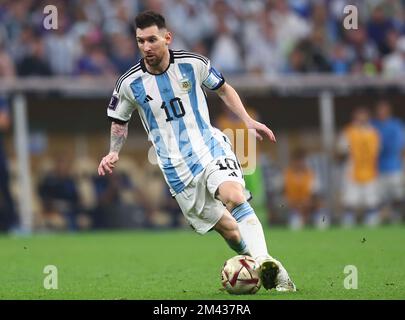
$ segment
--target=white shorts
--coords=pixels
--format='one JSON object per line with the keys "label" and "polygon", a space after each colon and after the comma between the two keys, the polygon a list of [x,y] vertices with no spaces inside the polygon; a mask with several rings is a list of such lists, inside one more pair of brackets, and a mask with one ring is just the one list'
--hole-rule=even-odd
{"label": "white shorts", "polygon": [[[236,157],[230,148],[226,150],[226,155],[215,159],[207,165],[205,169],[193,179],[189,185],[181,192],[174,197],[176,199],[184,215],[188,222],[195,231],[200,234],[204,234],[212,229],[222,216],[225,210],[224,204],[216,198],[216,193],[220,184],[226,181],[234,181],[239,183],[245,188],[245,183],[242,172],[239,166]],[[247,200],[251,194],[246,190]]]}
{"label": "white shorts", "polygon": [[399,201],[403,201],[405,196],[404,191],[404,177],[401,171],[389,174],[381,174],[379,180],[379,191],[383,201],[389,201],[389,202],[394,200]]}
{"label": "white shorts", "polygon": [[368,183],[360,184],[362,183],[356,183],[350,180],[346,180],[343,184],[342,199],[343,205],[350,208],[374,209],[380,204],[379,187],[377,180],[372,181]]}

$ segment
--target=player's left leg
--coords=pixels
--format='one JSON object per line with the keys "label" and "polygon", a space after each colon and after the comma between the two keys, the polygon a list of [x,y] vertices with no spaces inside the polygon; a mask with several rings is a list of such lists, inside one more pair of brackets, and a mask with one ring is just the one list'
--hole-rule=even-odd
{"label": "player's left leg", "polygon": [[217,192],[217,197],[225,204],[227,209],[236,221],[243,239],[246,243],[251,256],[261,265],[263,286],[267,289],[275,288],[280,291],[295,291],[295,286],[289,277],[287,272],[280,262],[271,257],[268,253],[266,242],[262,226],[253,209],[247,201],[243,191],[243,187],[240,183],[233,181],[224,181],[219,186]]}

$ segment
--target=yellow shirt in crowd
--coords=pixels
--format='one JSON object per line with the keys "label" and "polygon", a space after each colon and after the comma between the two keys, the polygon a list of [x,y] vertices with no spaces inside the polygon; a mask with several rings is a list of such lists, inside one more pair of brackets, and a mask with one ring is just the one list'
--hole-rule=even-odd
{"label": "yellow shirt in crowd", "polygon": [[347,140],[350,165],[350,171],[349,173],[354,182],[361,183],[367,183],[372,181],[377,178],[378,172],[378,158],[380,143],[378,133],[372,126],[365,126],[363,127],[351,125],[345,129],[344,134],[346,140]]}
{"label": "yellow shirt in crowd", "polygon": [[291,168],[287,168],[284,172],[285,194],[289,206],[296,206],[301,204],[309,200],[314,192],[315,176],[313,172],[309,169],[301,171],[294,170]]}

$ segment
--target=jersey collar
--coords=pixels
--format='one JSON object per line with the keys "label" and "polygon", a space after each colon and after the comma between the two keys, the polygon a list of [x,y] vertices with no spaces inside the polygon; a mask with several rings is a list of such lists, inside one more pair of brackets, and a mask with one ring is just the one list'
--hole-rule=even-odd
{"label": "jersey collar", "polygon": [[152,75],[160,75],[164,73],[169,69],[171,64],[174,63],[174,55],[172,50],[170,48],[169,50],[169,54],[170,58],[169,59],[169,64],[167,68],[163,72],[156,74],[149,72],[146,67],[143,57],[140,61],[140,65],[143,72],[148,73]]}

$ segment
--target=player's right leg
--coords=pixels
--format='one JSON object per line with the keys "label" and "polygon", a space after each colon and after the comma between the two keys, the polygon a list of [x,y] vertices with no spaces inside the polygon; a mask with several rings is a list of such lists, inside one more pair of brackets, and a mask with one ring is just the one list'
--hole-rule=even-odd
{"label": "player's right leg", "polygon": [[243,240],[239,230],[238,225],[236,221],[228,211],[224,208],[224,213],[219,221],[215,224],[214,228],[225,240],[228,244],[230,248],[240,255],[250,255],[246,244]]}
{"label": "player's right leg", "polygon": [[[218,197],[226,206],[238,226],[243,239],[245,240],[251,256],[261,265],[261,276],[263,287],[266,289],[276,288],[277,291],[295,291],[296,289],[287,272],[281,263],[269,255],[262,226],[253,209],[247,201],[243,191],[243,187],[239,182],[233,181],[223,181],[218,188]],[[215,174],[211,178],[211,183],[216,184],[212,180],[215,180]],[[218,182],[222,179],[218,177]]]}
{"label": "player's right leg", "polygon": [[[264,288],[269,289],[275,288],[279,291],[295,291],[295,286],[290,279],[287,272],[280,262],[267,254],[261,261],[261,277]],[[239,254],[247,255],[251,255],[245,243],[242,238],[238,225],[234,217],[230,214],[228,210],[225,210],[222,217],[213,228],[221,234],[231,248]]]}

